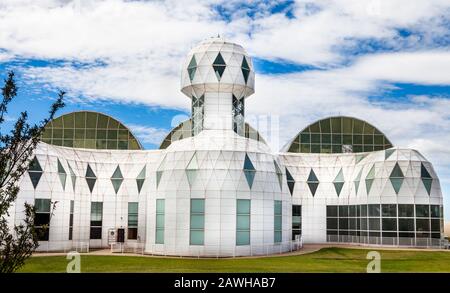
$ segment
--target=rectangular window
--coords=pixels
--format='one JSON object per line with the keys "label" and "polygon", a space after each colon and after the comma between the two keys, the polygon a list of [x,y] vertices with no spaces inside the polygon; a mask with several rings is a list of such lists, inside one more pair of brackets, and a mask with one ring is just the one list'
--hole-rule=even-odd
{"label": "rectangular window", "polygon": [[370,204],[369,206],[368,204],[369,210],[369,217],[379,217],[380,215],[380,205],[378,204]]}
{"label": "rectangular window", "polygon": [[440,206],[438,205],[431,205],[430,207],[431,213],[431,217],[434,218],[439,218],[441,217],[440,212]]}
{"label": "rectangular window", "polygon": [[244,199],[237,199],[236,204],[236,245],[250,245],[250,216],[251,204],[250,200]]}
{"label": "rectangular window", "polygon": [[399,231],[414,231],[414,219],[407,219],[399,218]]}
{"label": "rectangular window", "polygon": [[282,240],[282,202],[278,200],[275,200],[274,203],[274,242],[276,243],[280,243]]}
{"label": "rectangular window", "polygon": [[337,213],[338,207],[336,206],[327,206],[327,215],[325,216],[330,217],[337,217],[338,215],[338,211]]}
{"label": "rectangular window", "polygon": [[70,202],[70,211],[69,228],[69,240],[72,240],[73,236],[73,225],[74,209],[74,202],[72,199]]}
{"label": "rectangular window", "polygon": [[399,204],[398,207],[398,211],[399,217],[414,217],[414,205],[403,204]]}
{"label": "rectangular window", "polygon": [[127,238],[131,240],[135,240],[137,239],[138,225],[138,202],[129,202],[128,205],[128,234]]}
{"label": "rectangular window", "polygon": [[416,217],[421,217],[428,218],[430,214],[429,211],[429,205],[416,205]]}
{"label": "rectangular window", "polygon": [[292,240],[295,240],[296,235],[301,235],[301,205],[292,205]]}
{"label": "rectangular window", "polygon": [[383,204],[382,207],[382,217],[397,217],[397,208],[396,204]]}
{"label": "rectangular window", "polygon": [[164,237],[165,217],[165,200],[163,199],[157,199],[156,202],[156,224],[155,243],[158,244],[164,244]]}
{"label": "rectangular window", "polygon": [[101,239],[102,237],[102,223],[103,203],[101,202],[91,202],[91,211],[90,232],[90,239]]}
{"label": "rectangular window", "polygon": [[190,245],[204,245],[204,236],[205,214],[205,199],[191,199],[190,208]]}
{"label": "rectangular window", "polygon": [[34,223],[37,235],[39,241],[48,241],[49,239],[50,220],[51,208],[51,203],[50,199],[35,199],[35,205],[34,203],[35,211],[35,216]]}

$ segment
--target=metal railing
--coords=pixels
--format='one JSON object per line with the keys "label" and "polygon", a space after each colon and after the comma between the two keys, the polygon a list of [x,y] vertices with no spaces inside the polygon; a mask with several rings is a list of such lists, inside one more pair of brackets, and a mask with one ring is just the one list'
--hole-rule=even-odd
{"label": "metal railing", "polygon": [[38,252],[63,252],[76,251],[82,253],[88,253],[90,250],[90,245],[89,241],[44,241],[46,242],[41,242],[36,250]]}
{"label": "metal railing", "polygon": [[140,254],[144,254],[144,252],[145,244],[140,242],[128,242],[120,243],[114,242],[116,243],[110,243],[110,248],[112,253],[129,253]]}
{"label": "metal railing", "polygon": [[217,258],[226,257],[257,256],[264,256],[280,254],[291,252],[301,249],[303,245],[302,238],[292,241],[282,242],[274,244],[266,244],[254,245],[256,244],[241,246],[231,246],[229,247],[220,245],[190,246],[189,247],[176,245],[154,244],[146,245],[145,254],[164,256],[189,257],[194,257],[198,258],[207,257]]}
{"label": "metal railing", "polygon": [[415,238],[393,237],[385,237],[363,236],[339,235],[327,235],[327,243],[344,243],[360,245],[373,246],[383,246],[406,247],[435,248],[439,248],[443,249],[448,247],[448,240],[431,238]]}

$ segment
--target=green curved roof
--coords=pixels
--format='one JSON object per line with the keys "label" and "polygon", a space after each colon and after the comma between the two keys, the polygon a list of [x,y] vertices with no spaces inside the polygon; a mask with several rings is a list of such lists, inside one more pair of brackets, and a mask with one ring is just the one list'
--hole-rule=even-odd
{"label": "green curved roof", "polygon": [[337,153],[352,152],[354,153],[376,151],[391,148],[392,144],[388,138],[380,131],[375,127],[367,122],[356,118],[340,116],[335,117],[331,117],[320,120],[311,124],[301,131],[283,150],[294,153]]}
{"label": "green curved roof", "polygon": [[[170,131],[170,133],[165,137],[160,146],[159,149],[165,149],[170,146],[171,143],[178,140],[190,137],[192,136],[192,119],[188,119],[181,123]],[[247,123],[245,121],[245,132],[244,137],[260,141],[265,143],[264,139],[260,135],[257,130],[253,128]]]}
{"label": "green curved roof", "polygon": [[107,115],[101,113],[89,111],[79,111],[65,114],[50,121],[45,127],[42,137],[42,141],[49,144],[68,147],[92,149],[121,149],[138,150],[143,149],[139,142],[127,127],[117,120]]}

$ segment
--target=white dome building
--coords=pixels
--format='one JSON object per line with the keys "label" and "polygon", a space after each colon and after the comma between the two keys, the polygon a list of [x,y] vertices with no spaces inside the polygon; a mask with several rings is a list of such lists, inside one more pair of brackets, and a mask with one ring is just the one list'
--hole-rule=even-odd
{"label": "white dome building", "polygon": [[[211,38],[199,44],[187,56],[181,75],[181,91],[192,100],[192,117],[181,123],[166,136],[158,150],[145,150],[127,127],[112,117],[96,112],[82,111],[65,114],[48,123],[28,173],[21,179],[19,196],[10,211],[10,223],[21,223],[24,202],[34,203],[37,208],[36,226],[42,230],[39,250],[56,251],[83,247],[98,248],[113,246],[151,254],[218,257],[271,254],[292,250],[301,241],[305,243],[345,242],[354,244],[435,247],[443,244],[443,200],[438,177],[431,164],[416,150],[394,148],[390,140],[378,129],[365,121],[349,117],[329,117],[313,123],[305,128],[278,153],[273,153],[255,129],[245,122],[245,99],[254,93],[255,75],[252,60],[241,46],[218,38]],[[56,210],[51,211],[52,203],[56,203]]]}

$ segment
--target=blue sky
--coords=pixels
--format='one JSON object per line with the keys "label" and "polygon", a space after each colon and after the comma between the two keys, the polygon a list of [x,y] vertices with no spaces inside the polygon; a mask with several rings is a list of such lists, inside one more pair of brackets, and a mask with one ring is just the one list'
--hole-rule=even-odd
{"label": "blue sky", "polygon": [[416,148],[431,161],[440,176],[445,199],[446,217],[450,218],[450,104],[450,3],[446,0],[415,0],[413,6],[407,0],[267,1],[212,0],[156,1],[19,0],[3,0],[0,5],[0,78],[4,78],[8,70],[14,70],[19,84],[19,96],[11,106],[6,127],[10,126],[21,110],[28,110],[31,121],[36,122],[43,118],[59,88],[67,91],[67,105],[61,113],[84,109],[99,111],[114,116],[132,129],[147,149],[157,148],[162,138],[179,121],[188,117],[190,109],[189,100],[179,90],[180,69],[190,48],[200,41],[218,34],[243,45],[252,57],[256,72],[256,93],[245,102],[248,121],[267,114],[279,120],[281,130],[278,140],[271,145],[274,150],[278,149],[306,125],[320,118],[338,114],[358,117],[374,124],[386,134],[396,146]]}

